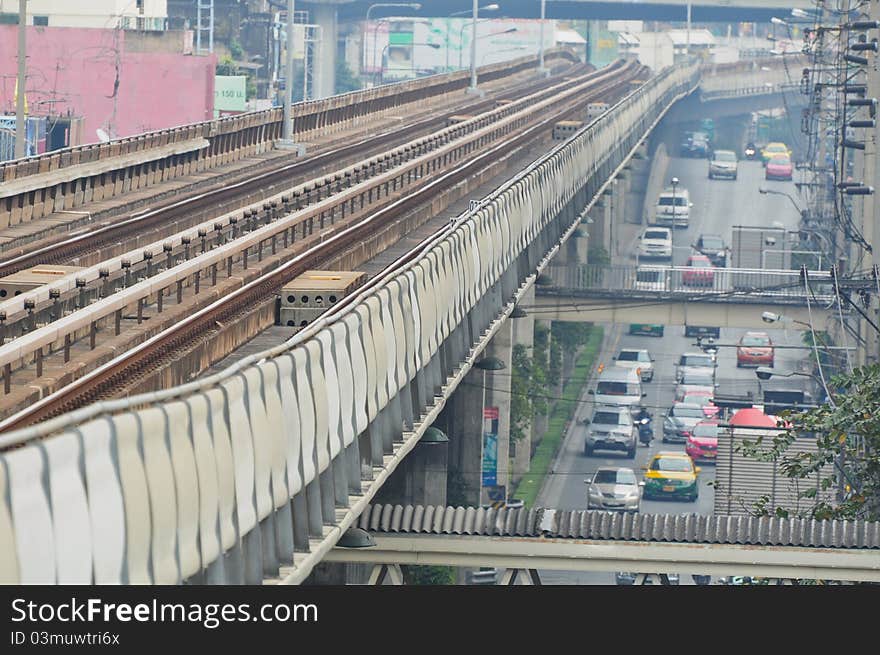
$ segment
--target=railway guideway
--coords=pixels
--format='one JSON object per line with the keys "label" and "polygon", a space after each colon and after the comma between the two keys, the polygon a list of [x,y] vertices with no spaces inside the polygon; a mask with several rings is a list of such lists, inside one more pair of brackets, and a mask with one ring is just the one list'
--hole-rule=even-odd
{"label": "railway guideway", "polygon": [[[480,203],[281,347],[243,360],[221,374],[161,392],[100,404],[0,437],[0,486],[8,490],[0,501],[0,580],[5,583],[221,583],[301,583],[364,509],[376,491],[425,432],[497,330],[589,208],[673,103],[693,91],[699,79],[694,65],[668,69],[632,93],[572,138],[507,182]],[[145,525],[142,516],[152,513],[153,520]]]}

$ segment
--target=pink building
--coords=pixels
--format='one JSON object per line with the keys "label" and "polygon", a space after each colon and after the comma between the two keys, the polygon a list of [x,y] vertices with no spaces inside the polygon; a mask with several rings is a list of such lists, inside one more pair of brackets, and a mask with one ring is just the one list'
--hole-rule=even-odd
{"label": "pink building", "polygon": [[[27,31],[27,72],[26,97],[29,115],[65,115],[82,116],[84,120],[82,143],[99,141],[99,129],[114,138],[211,119],[213,114],[216,55],[198,56],[186,54],[183,43],[171,53],[156,42],[147,44],[139,34],[112,29],[37,27],[28,26]],[[17,25],[0,25],[0,114],[15,112],[14,94],[17,69]]]}

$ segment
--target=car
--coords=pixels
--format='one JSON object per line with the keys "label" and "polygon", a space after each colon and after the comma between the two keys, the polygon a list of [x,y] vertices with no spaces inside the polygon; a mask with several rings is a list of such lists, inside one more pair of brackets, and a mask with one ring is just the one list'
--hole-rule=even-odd
{"label": "car", "polygon": [[735,152],[728,150],[716,150],[711,155],[709,159],[708,178],[713,179],[724,177],[737,180],[737,157]]}
{"label": "car", "polygon": [[715,463],[717,456],[719,421],[718,419],[706,419],[696,424],[687,439],[685,448],[685,452],[691,457],[694,462],[708,462]]}
{"label": "car", "polygon": [[675,373],[676,381],[680,381],[686,371],[690,369],[708,369],[714,376],[714,369],[716,366],[716,361],[714,355],[701,351],[694,351],[681,354],[676,364],[676,368]]}
{"label": "car", "polygon": [[[638,574],[631,572],[615,572],[615,583],[618,585],[633,585]],[[670,585],[680,585],[680,576],[676,573],[669,573],[667,576],[667,580]],[[651,577],[645,577],[645,584],[653,584]]]}
{"label": "car", "polygon": [[713,403],[714,393],[704,390],[693,390],[684,395],[681,402],[686,403],[691,403],[700,405],[706,418],[713,418],[719,415],[720,408]]}
{"label": "car", "polygon": [[680,147],[680,155],[683,157],[707,157],[711,149],[709,135],[704,132],[685,132]]}
{"label": "car", "polygon": [[689,369],[684,372],[676,387],[674,399],[681,402],[687,394],[693,391],[705,391],[714,394],[716,388],[713,369]]}
{"label": "car", "polygon": [[737,367],[742,367],[753,366],[758,367],[763,366],[774,367],[774,350],[772,341],[766,332],[758,332],[748,331],[740,339],[737,346]]}
{"label": "car", "polygon": [[639,260],[650,259],[671,259],[673,251],[672,248],[672,234],[670,228],[660,227],[647,227],[639,238],[637,253]]}
{"label": "car", "polygon": [[661,324],[654,324],[634,323],[629,325],[628,330],[629,335],[637,336],[638,335],[645,336],[664,337],[664,326]]}
{"label": "car", "polygon": [[792,156],[792,152],[785,143],[779,142],[770,142],[762,148],[761,153],[762,162],[765,166],[773,155],[784,155],[790,158]]}
{"label": "car", "polygon": [[712,264],[718,267],[726,267],[729,251],[729,249],[720,235],[712,234],[701,234],[698,238],[696,242],[692,247],[701,254],[707,256]]}
{"label": "car", "polygon": [[632,468],[603,466],[598,468],[591,479],[584,480],[588,486],[587,497],[587,508],[633,512],[638,512],[640,508],[641,484]]}
{"label": "car", "polygon": [[654,224],[658,226],[681,227],[687,228],[689,224],[689,209],[693,206],[687,189],[679,186],[675,188],[668,187],[659,194],[655,208]]}
{"label": "car", "polygon": [[695,466],[693,460],[686,453],[661,451],[653,456],[645,470],[643,494],[643,499],[670,498],[682,498],[693,503],[699,497],[698,476],[700,468]]}
{"label": "car", "polygon": [[768,161],[765,168],[765,180],[780,180],[791,181],[793,177],[793,165],[790,158],[784,155],[774,155]]}
{"label": "car", "polygon": [[646,349],[638,349],[624,348],[619,351],[618,355],[614,357],[617,366],[622,367],[631,368],[637,371],[640,375],[643,382],[648,382],[653,379],[654,371],[653,363],[654,359]]}
{"label": "car", "polygon": [[594,409],[592,416],[587,420],[589,426],[585,437],[584,450],[586,456],[592,456],[595,450],[623,450],[630,459],[635,457],[637,445],[637,430],[630,411],[628,407],[620,405],[597,405]]}
{"label": "car", "polygon": [[664,417],[662,442],[677,442],[684,443],[691,434],[691,431],[696,424],[705,419],[703,409],[699,404],[691,403],[675,402],[667,411]]}
{"label": "car", "polygon": [[683,284],[689,286],[713,286],[714,282],[714,267],[708,257],[704,255],[690,255],[685,263],[686,269],[681,274]]}

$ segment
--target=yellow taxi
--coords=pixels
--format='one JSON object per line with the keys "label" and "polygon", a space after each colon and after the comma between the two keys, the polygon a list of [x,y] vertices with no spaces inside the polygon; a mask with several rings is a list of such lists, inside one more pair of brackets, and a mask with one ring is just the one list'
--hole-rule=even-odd
{"label": "yellow taxi", "polygon": [[779,155],[784,155],[791,158],[792,154],[792,150],[783,142],[770,142],[761,150],[762,162],[766,167],[766,165],[772,157]]}
{"label": "yellow taxi", "polygon": [[692,458],[683,452],[660,452],[653,456],[647,467],[645,467],[643,499],[674,498],[680,498],[692,502],[696,501],[698,497],[698,474],[701,468],[695,467]]}

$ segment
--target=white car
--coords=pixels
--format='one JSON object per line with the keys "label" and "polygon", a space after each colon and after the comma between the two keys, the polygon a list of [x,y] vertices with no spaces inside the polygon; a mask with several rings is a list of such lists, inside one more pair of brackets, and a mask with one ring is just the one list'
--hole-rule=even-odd
{"label": "white car", "polygon": [[655,208],[655,225],[674,227],[682,227],[687,228],[689,224],[689,211],[693,204],[690,200],[688,190],[680,187],[674,190],[670,187],[664,190],[659,194]]}
{"label": "white car", "polygon": [[648,227],[639,238],[639,242],[637,251],[639,260],[658,258],[671,260],[673,251],[672,238],[672,234],[670,228],[660,227]]}
{"label": "white car", "polygon": [[653,379],[654,371],[653,363],[654,359],[646,349],[623,348],[614,358],[616,366],[628,368],[638,371],[643,382],[648,382]]}
{"label": "white car", "polygon": [[671,269],[660,266],[649,266],[637,266],[633,283],[633,289],[643,291],[660,291],[658,292],[670,291],[670,287]]}

